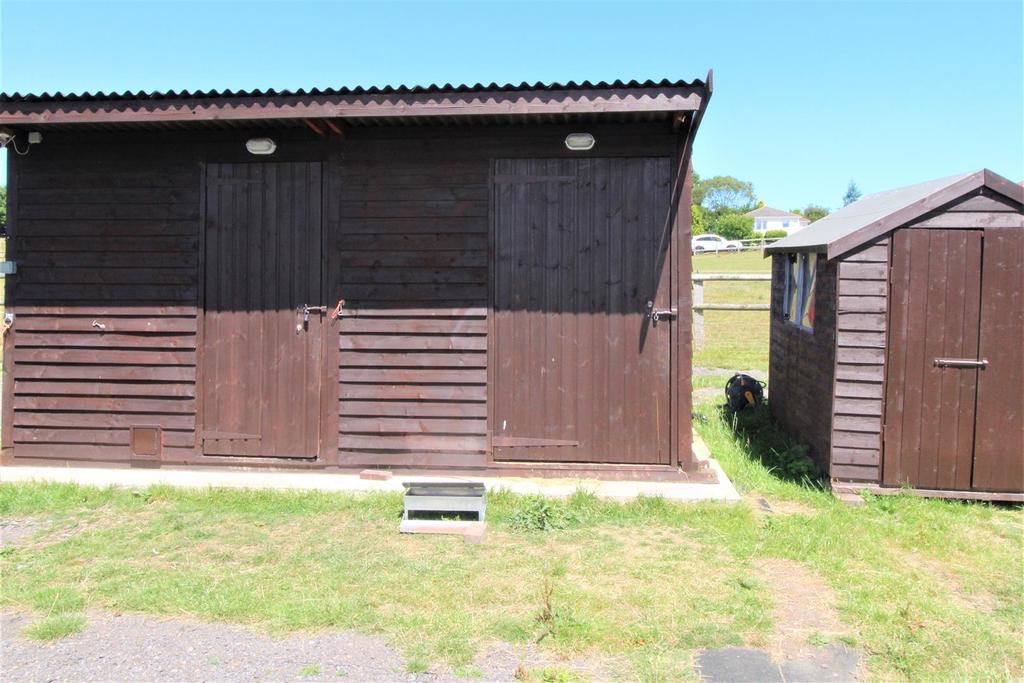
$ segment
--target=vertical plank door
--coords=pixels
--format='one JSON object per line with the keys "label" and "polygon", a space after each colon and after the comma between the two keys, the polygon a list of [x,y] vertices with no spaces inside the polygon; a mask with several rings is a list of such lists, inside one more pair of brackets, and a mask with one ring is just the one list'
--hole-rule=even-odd
{"label": "vertical plank door", "polygon": [[883,483],[890,485],[909,484],[920,489],[970,489],[979,369],[975,367],[939,367],[935,359],[978,360],[982,261],[982,232],[975,230],[904,229],[894,232],[892,252],[883,465]]}
{"label": "vertical plank door", "polygon": [[305,325],[298,307],[321,304],[321,171],[319,163],[248,163],[240,164],[212,164],[207,166],[203,337],[200,356],[202,401],[203,453],[209,455],[317,458],[320,452],[321,349],[322,314],[313,313]]}
{"label": "vertical plank door", "polygon": [[670,349],[673,321],[666,319],[654,326],[648,316],[648,300],[657,308],[668,308],[670,167],[668,158],[506,159],[496,161],[493,195],[493,273],[494,319],[491,440],[494,460],[642,464],[670,464]]}
{"label": "vertical plank door", "polygon": [[973,488],[986,491],[1024,491],[1024,401],[1020,398],[1024,385],[1024,229],[1007,227],[985,229],[982,278],[980,355],[989,362],[979,375]]}

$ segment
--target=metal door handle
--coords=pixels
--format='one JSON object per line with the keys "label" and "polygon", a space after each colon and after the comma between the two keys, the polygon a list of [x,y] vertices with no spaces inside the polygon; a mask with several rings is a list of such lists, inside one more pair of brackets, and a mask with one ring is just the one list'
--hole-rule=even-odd
{"label": "metal door handle", "polygon": [[677,311],[674,309],[665,309],[663,310],[657,310],[653,311],[649,314],[653,322],[656,323],[663,319],[673,319],[677,317]]}
{"label": "metal door handle", "polygon": [[934,367],[965,368],[986,368],[989,362],[987,359],[967,359],[945,358],[936,358],[934,361]]}

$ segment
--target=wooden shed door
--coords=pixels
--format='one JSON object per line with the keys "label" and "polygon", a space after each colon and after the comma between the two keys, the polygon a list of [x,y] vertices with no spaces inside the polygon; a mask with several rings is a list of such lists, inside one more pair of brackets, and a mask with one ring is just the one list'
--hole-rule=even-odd
{"label": "wooden shed door", "polygon": [[936,359],[978,359],[982,262],[982,231],[903,228],[893,236],[891,298],[887,367],[883,481],[890,485],[910,484],[921,489],[971,489],[979,370],[973,367],[936,366]]}
{"label": "wooden shed door", "polygon": [[204,319],[201,361],[203,452],[208,455],[289,457],[316,458],[320,449],[322,314],[313,312],[305,325],[298,307],[321,304],[321,171],[319,163],[248,163],[240,164],[212,164],[207,167],[205,239]]}
{"label": "wooden shed door", "polygon": [[986,491],[1024,491],[1024,401],[1020,398],[1024,385],[1024,230],[1017,228],[987,228],[985,232],[982,277],[980,355],[990,363],[979,374],[973,488]]}
{"label": "wooden shed door", "polygon": [[670,344],[675,322],[665,319],[654,327],[647,316],[647,301],[659,308],[668,308],[668,234],[670,162],[661,158],[590,159],[498,160],[495,165],[494,210],[494,305],[492,442],[494,460],[655,464],[670,463]]}

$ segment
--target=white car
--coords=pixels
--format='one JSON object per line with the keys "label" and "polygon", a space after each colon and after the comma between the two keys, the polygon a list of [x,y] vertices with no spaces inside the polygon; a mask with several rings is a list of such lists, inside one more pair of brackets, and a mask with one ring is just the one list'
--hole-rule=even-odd
{"label": "white car", "polygon": [[691,243],[691,248],[693,253],[729,251],[728,252],[738,251],[742,249],[742,245],[739,241],[729,240],[717,235],[711,234],[704,234],[692,238]]}

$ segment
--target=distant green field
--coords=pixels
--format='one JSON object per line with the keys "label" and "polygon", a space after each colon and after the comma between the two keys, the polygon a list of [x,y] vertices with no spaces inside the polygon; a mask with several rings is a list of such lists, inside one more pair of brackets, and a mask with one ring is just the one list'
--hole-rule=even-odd
{"label": "distant green field", "polygon": [[693,271],[704,273],[765,273],[770,272],[771,259],[764,258],[760,250],[735,253],[709,254],[694,255],[693,260]]}
{"label": "distant green field", "polygon": [[[695,352],[694,366],[734,370],[752,369],[768,372],[769,316],[768,311],[707,311],[705,315],[705,343],[702,349]],[[770,273],[770,259],[763,258],[760,250],[720,255],[708,254],[693,256],[693,271],[703,273]],[[705,303],[768,303],[770,299],[770,282],[712,282],[705,283],[704,296]]]}

